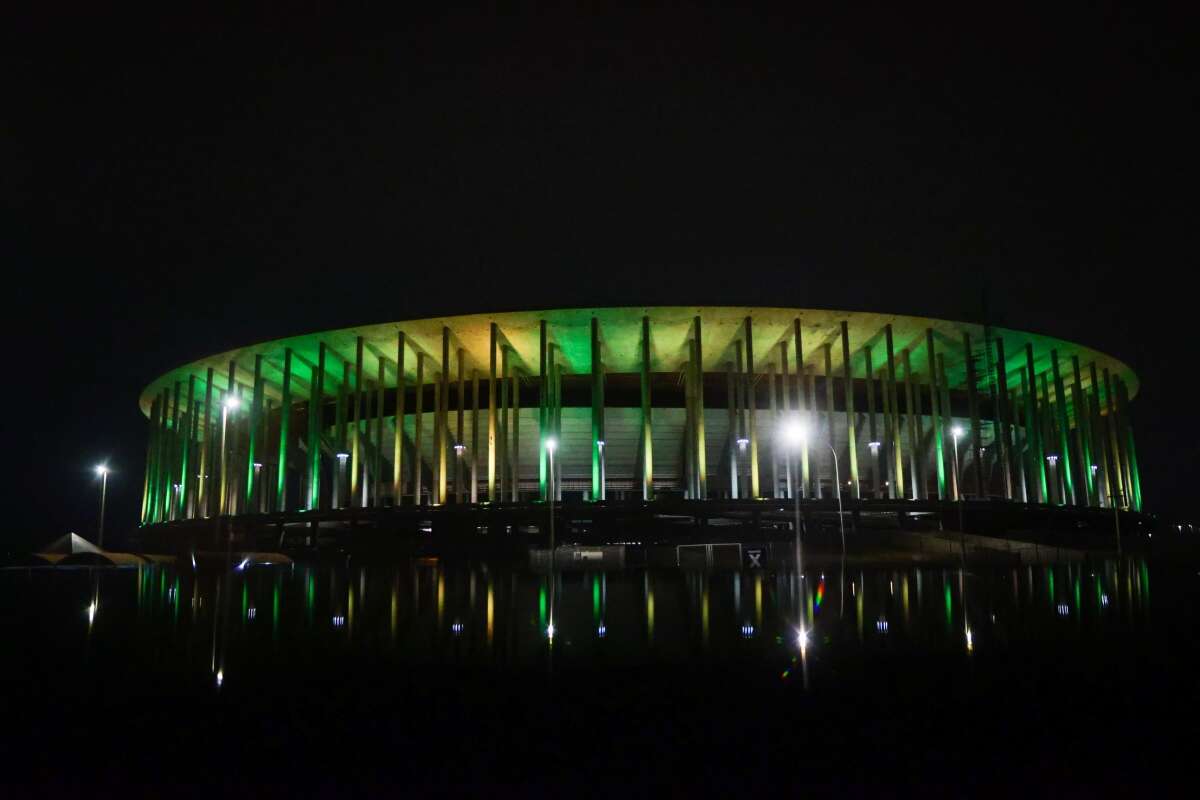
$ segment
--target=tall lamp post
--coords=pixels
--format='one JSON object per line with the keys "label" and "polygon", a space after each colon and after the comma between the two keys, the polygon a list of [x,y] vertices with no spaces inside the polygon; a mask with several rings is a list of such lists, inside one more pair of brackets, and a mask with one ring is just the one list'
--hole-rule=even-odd
{"label": "tall lamp post", "polygon": [[227,423],[230,412],[234,411],[240,406],[240,401],[236,394],[229,394],[222,405],[222,422],[220,446],[221,450],[220,467],[220,483],[219,516],[225,515],[228,511],[227,470]]}
{"label": "tall lamp post", "polygon": [[101,478],[102,486],[100,505],[100,512],[98,534],[98,546],[102,551],[103,545],[104,524],[106,501],[107,477],[109,473],[108,465],[99,465],[95,467],[96,474]]}
{"label": "tall lamp post", "polygon": [[[832,454],[835,474],[835,490],[837,494],[839,517],[839,524],[842,546],[842,554],[844,559],[846,552],[844,525],[844,516],[840,475],[837,452],[830,442],[823,442]],[[808,430],[802,421],[796,418],[788,432],[788,437],[794,444],[804,444],[808,439]],[[798,501],[797,503],[797,515],[798,513]]]}
{"label": "tall lamp post", "polygon": [[965,559],[964,500],[961,488],[958,442],[964,431],[960,425],[954,425],[951,430],[954,446],[954,482],[955,498],[958,502],[959,508],[959,515],[960,543]]}

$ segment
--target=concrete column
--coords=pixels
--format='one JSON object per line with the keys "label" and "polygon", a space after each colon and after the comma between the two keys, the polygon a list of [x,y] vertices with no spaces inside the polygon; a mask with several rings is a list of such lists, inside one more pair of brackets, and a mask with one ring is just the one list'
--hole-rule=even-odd
{"label": "concrete column", "polygon": [[372,506],[383,507],[383,476],[382,472],[383,464],[383,409],[385,396],[386,378],[385,361],[381,356],[378,360],[378,368],[376,389],[375,416],[375,433],[374,440],[375,448],[372,461],[373,476],[372,487]]}
{"label": "concrete column", "polygon": [[1079,505],[1075,490],[1072,465],[1071,448],[1069,444],[1069,432],[1066,397],[1060,370],[1057,351],[1052,349],[1051,354],[1052,372],[1054,384],[1058,423],[1058,438],[1060,454],[1060,468],[1068,502],[1073,505]]}
{"label": "concrete column", "polygon": [[593,316],[591,320],[590,355],[591,377],[591,473],[592,478],[591,489],[591,499],[595,501],[604,500],[604,489],[601,479],[601,458],[604,393],[604,381],[602,372],[599,321]]}
{"label": "concrete column", "polygon": [[[561,385],[562,373],[562,364],[554,363],[554,434],[557,440],[561,442],[562,389]],[[556,497],[556,501],[562,501],[562,480],[557,478],[554,482]],[[560,465],[560,477],[563,469]]]}
{"label": "concrete column", "polygon": [[901,440],[893,333],[892,325],[888,324],[885,328],[887,383],[885,391],[887,395],[885,402],[888,408],[888,446],[891,456],[889,465],[893,471],[889,483],[889,497],[893,499],[904,499],[903,449],[901,445]]}
{"label": "concrete column", "polygon": [[509,390],[510,367],[509,360],[509,347],[503,343],[500,347],[500,366],[498,391],[499,395],[499,414],[497,444],[497,456],[498,472],[496,501],[503,503],[510,481],[508,451]]}
{"label": "concrete column", "polygon": [[701,318],[698,314],[694,319],[694,347],[693,366],[696,379],[695,394],[696,419],[695,432],[696,439],[695,443],[698,487],[698,499],[707,499],[707,492],[704,411],[705,406],[703,380],[704,376],[703,363],[702,328]]}
{"label": "concrete column", "polygon": [[[1019,426],[1017,422],[1020,407],[1016,390],[1009,389],[1008,405],[1012,415],[1012,421],[1010,425],[1011,436],[1010,445],[1010,452],[1017,485],[1017,494],[1020,498],[1022,503],[1030,503],[1027,459],[1024,455],[1024,443],[1018,439]],[[1023,376],[1023,368],[1019,368],[1018,372]]]}
{"label": "concrete column", "polygon": [[1042,437],[1037,395],[1037,381],[1032,344],[1026,344],[1026,375],[1028,379],[1028,392],[1026,396],[1026,436],[1031,445],[1029,449],[1031,465],[1033,470],[1033,481],[1039,503],[1049,502],[1044,443]]}
{"label": "concrete column", "polygon": [[870,478],[872,489],[872,497],[877,498],[881,497],[880,464],[880,442],[878,438],[875,397],[875,379],[872,360],[872,351],[870,346],[865,346],[863,350],[864,360],[864,373],[866,382],[868,437],[870,454]]}
{"label": "concrete column", "polygon": [[287,510],[287,476],[288,454],[290,431],[290,419],[292,410],[291,397],[291,380],[293,352],[291,348],[285,348],[280,413],[280,431],[278,451],[278,467],[276,501],[275,509],[281,512]]}
{"label": "concrete column", "polygon": [[[782,417],[780,421],[784,425],[789,424],[792,410],[792,387],[789,364],[788,351],[788,344],[786,338],[778,344],[780,348]],[[793,499],[795,489],[791,454],[785,449],[782,460],[784,466],[785,484],[784,499]],[[775,439],[777,444],[782,435],[782,429],[776,431]]]}
{"label": "concrete column", "polygon": [[905,424],[908,436],[909,468],[909,481],[908,496],[914,500],[921,500],[921,493],[919,476],[917,451],[919,442],[916,427],[915,401],[913,387],[913,379],[910,351],[906,349],[900,354],[904,371],[904,384],[906,417]]}
{"label": "concrete column", "polygon": [[417,371],[415,389],[414,448],[413,480],[414,492],[414,503],[422,506],[422,489],[423,477],[422,470],[423,458],[422,445],[424,394],[424,377],[425,355],[424,351],[417,351]]}
{"label": "concrete column", "polygon": [[[752,321],[748,315],[744,320],[744,333],[746,345],[746,363],[747,403],[749,435],[750,489],[750,497],[756,499],[761,498],[758,451],[758,444],[756,424],[756,376],[753,344]],[[701,403],[701,415],[704,408]]]}
{"label": "concrete column", "polygon": [[179,434],[181,442],[180,453],[180,462],[177,482],[180,487],[176,503],[176,517],[182,519],[186,517],[187,489],[191,483],[189,474],[191,445],[193,440],[191,432],[195,411],[195,375],[189,375],[188,379],[184,420]]}
{"label": "concrete column", "polygon": [[772,422],[772,430],[773,434],[769,445],[770,455],[770,468],[769,472],[770,484],[770,489],[766,496],[772,498],[778,498],[778,445],[780,422],[776,401],[775,365],[772,360],[768,365],[767,381],[768,399],[768,412]]}
{"label": "concrete column", "polygon": [[[953,407],[950,401],[950,391],[945,368],[945,361],[944,354],[938,352],[937,357],[938,382],[941,395],[941,407],[945,412],[945,423],[952,428],[954,424]],[[951,476],[949,497],[956,502],[961,499],[961,492],[959,468],[951,448],[954,446],[953,442],[946,449],[944,471],[949,472]]]}
{"label": "concrete column", "polygon": [[515,367],[511,371],[511,397],[510,402],[512,409],[512,443],[510,452],[511,498],[514,503],[519,502],[520,498],[520,397],[519,389],[520,385],[520,377]]}
{"label": "concrete column", "polygon": [[256,492],[261,490],[257,485],[258,475],[253,465],[259,460],[259,433],[264,391],[264,378],[262,373],[263,357],[256,354],[254,366],[253,390],[249,413],[247,457],[245,467],[245,490],[244,501],[247,509],[253,509]]}
{"label": "concrete column", "polygon": [[975,487],[977,495],[982,498],[985,494],[982,458],[983,454],[982,429],[980,418],[978,391],[978,380],[969,333],[964,332],[963,336],[964,356],[967,379],[968,402],[971,421],[971,433],[972,451],[975,468]]}
{"label": "concrete column", "polygon": [[190,519],[198,517],[196,497],[199,483],[196,468],[202,448],[200,421],[199,397],[196,399],[189,425],[189,464],[186,477],[187,481],[185,485],[186,507],[186,517]]}
{"label": "concrete column", "polygon": [[[229,488],[230,476],[229,461],[231,461],[230,452],[233,439],[232,432],[233,422],[227,415],[221,443],[220,464],[220,491],[218,499],[219,515],[231,514],[232,496]],[[231,360],[228,368],[226,398],[236,395],[236,361]],[[224,412],[224,402],[222,404]]]}
{"label": "concrete column", "polygon": [[213,426],[211,421],[212,411],[214,371],[210,366],[206,371],[204,403],[202,414],[204,422],[199,449],[199,463],[197,488],[196,517],[207,518],[209,515],[209,505],[211,494],[211,482],[208,474],[212,470],[211,459],[211,447]]}
{"label": "concrete column", "polygon": [[159,400],[156,396],[152,401],[149,422],[147,452],[144,478],[141,520],[142,524],[148,524],[154,521],[152,512],[157,485],[155,478],[157,467],[157,438],[160,409]]}
{"label": "concrete column", "polygon": [[496,390],[497,364],[498,326],[493,322],[490,327],[488,394],[488,446],[487,469],[488,501],[493,504],[498,501],[496,482],[497,414],[497,394]]}
{"label": "concrete column", "polygon": [[437,504],[445,504],[447,500],[447,449],[450,361],[450,329],[446,326],[442,327],[442,352],[441,371],[438,383],[439,402],[437,406],[438,434],[436,459],[437,467]]}
{"label": "concrete column", "polygon": [[167,456],[164,462],[163,477],[163,491],[162,518],[168,522],[174,519],[175,499],[174,483],[177,476],[179,440],[178,434],[181,402],[181,382],[175,381],[173,385],[173,399],[167,437]]}
{"label": "concrete column", "polygon": [[548,437],[549,379],[547,368],[547,357],[548,349],[546,320],[542,319],[539,324],[539,414],[538,418],[539,434],[538,456],[539,472],[539,498],[544,502],[548,500],[547,458],[546,441]]}
{"label": "concrete column", "polygon": [[1121,423],[1124,433],[1122,440],[1125,446],[1126,460],[1128,467],[1128,483],[1132,497],[1133,510],[1142,511],[1142,497],[1140,483],[1140,477],[1134,439],[1133,426],[1129,408],[1129,397],[1124,381],[1119,378],[1115,382],[1118,406],[1118,417]]}
{"label": "concrete column", "polygon": [[694,386],[694,375],[691,359],[694,349],[693,345],[689,340],[688,345],[689,359],[683,365],[684,397],[684,410],[685,414],[681,472],[685,498],[690,499],[697,499],[697,489],[695,477],[695,437],[694,433],[695,419]]}
{"label": "concrete column", "polygon": [[[824,374],[826,407],[827,441],[831,448],[836,448],[835,425],[835,411],[834,378],[832,370],[832,343],[825,343],[822,348],[824,357]],[[828,463],[828,474],[831,480],[831,485],[834,489],[833,497],[839,497],[842,489],[834,475],[832,456],[826,457],[822,454],[822,460]]]}
{"label": "concrete column", "polygon": [[318,348],[318,362],[310,389],[309,410],[310,427],[308,451],[309,469],[309,488],[308,509],[313,510],[320,510],[320,473],[323,424],[323,404],[327,346],[321,341]]}
{"label": "concrete column", "polygon": [[1096,477],[1091,465],[1095,464],[1092,443],[1092,438],[1090,404],[1084,391],[1082,383],[1081,365],[1077,355],[1072,355],[1072,368],[1074,381],[1073,398],[1073,407],[1077,429],[1079,433],[1079,446],[1080,466],[1087,505],[1100,506],[1096,486]]}
{"label": "concrete column", "polygon": [[443,400],[441,374],[432,382],[434,394],[434,415],[435,423],[433,448],[431,452],[431,460],[432,480],[430,501],[432,505],[442,505],[444,501],[444,441],[443,426],[439,424],[441,420],[441,409]]}
{"label": "concrete column", "polygon": [[[1050,443],[1056,442],[1054,427],[1054,411],[1050,406],[1050,394],[1046,372],[1038,376],[1043,400],[1042,411],[1039,415],[1042,423],[1040,434],[1043,442]],[[1049,485],[1051,503],[1056,504],[1064,504],[1061,488],[1061,456],[1058,457],[1059,463],[1054,465],[1052,469],[1048,469],[1050,476]],[[1045,453],[1042,460],[1046,460],[1051,453]]]}
{"label": "concrete column", "polygon": [[[806,374],[802,336],[802,326],[799,318],[793,318],[793,333],[797,380],[796,405],[797,411],[802,423],[811,429],[813,420],[809,410],[813,408],[811,401],[806,402]],[[809,498],[811,491],[807,439],[801,444],[801,461],[799,481],[799,488],[802,498]]]}
{"label": "concrete column", "polygon": [[480,396],[479,385],[479,370],[472,368],[472,435],[470,449],[470,501],[472,505],[478,504],[478,474],[479,434]]}
{"label": "concrete column", "polygon": [[1113,493],[1115,477],[1110,467],[1107,438],[1102,412],[1103,407],[1100,392],[1100,385],[1095,362],[1090,362],[1089,366],[1091,395],[1093,440],[1096,452],[1096,458],[1100,468],[1103,492],[1105,500],[1109,507],[1113,506]]}
{"label": "concrete column", "polygon": [[998,446],[1004,480],[1005,497],[1010,501],[1014,499],[1009,415],[1010,415],[1007,375],[1007,361],[1005,355],[1003,339],[997,337],[995,341],[996,353],[997,401],[999,431]]}
{"label": "concrete column", "polygon": [[356,341],[356,355],[354,373],[354,380],[350,402],[351,423],[349,427],[350,434],[349,506],[361,505],[359,501],[362,463],[360,443],[362,414],[363,356],[364,340],[360,335]]}
{"label": "concrete column", "polygon": [[[921,499],[927,499],[929,494],[927,482],[926,465],[928,454],[924,445],[924,434],[923,427],[924,419],[923,402],[920,379],[920,373],[913,373],[913,391],[915,408],[912,418],[915,423],[915,433],[913,450],[916,455],[913,471],[915,484],[917,488],[917,496]],[[906,351],[905,361],[907,370],[910,358],[909,351]]]}
{"label": "concrete column", "polygon": [[467,497],[465,490],[465,454],[464,423],[466,395],[465,390],[465,351],[462,347],[457,349],[457,402],[455,448],[455,495],[457,504],[463,504]]}
{"label": "concrete column", "polygon": [[844,399],[847,428],[848,446],[849,478],[851,482],[853,498],[857,500],[862,498],[858,470],[856,422],[855,417],[854,383],[847,321],[843,320],[841,324],[841,333],[843,364],[845,399]]}
{"label": "concrete column", "polygon": [[362,409],[362,422],[360,436],[360,451],[362,455],[360,462],[359,488],[358,503],[359,507],[366,508],[371,504],[371,460],[370,455],[371,449],[373,410],[373,395],[370,389],[369,379],[365,379],[361,393]]}
{"label": "concrete column", "polygon": [[[821,499],[823,495],[823,490],[818,476],[811,475],[810,464],[810,448],[808,438],[806,438],[801,448],[801,465],[806,485],[811,485],[811,496],[817,499]],[[811,421],[810,428],[812,435],[816,435],[817,408],[816,403],[815,374],[815,367],[806,367],[805,371],[807,407],[812,410],[809,415]]]}
{"label": "concrete column", "polygon": [[[727,448],[729,464],[729,483],[730,499],[738,499],[738,444],[740,417],[738,406],[739,393],[735,387],[740,385],[740,381],[736,381],[733,362],[727,362],[726,367],[728,403],[728,423]],[[737,350],[740,362],[740,343]],[[740,378],[740,367],[738,373]]]}
{"label": "concrete column", "polygon": [[943,501],[947,499],[945,456],[943,409],[939,397],[941,384],[937,371],[937,358],[932,328],[926,328],[926,345],[930,383],[931,418],[937,481],[937,498]]}
{"label": "concrete column", "polygon": [[734,437],[734,463],[738,480],[737,493],[738,498],[746,497],[748,478],[744,483],[741,479],[743,454],[748,453],[749,438],[747,430],[746,409],[745,375],[743,349],[743,342],[739,340],[734,342],[735,358],[735,390],[734,407],[736,419],[736,433]]}
{"label": "concrete column", "polygon": [[404,331],[399,331],[397,338],[397,349],[396,364],[397,374],[395,390],[396,394],[394,419],[395,423],[393,447],[394,452],[393,467],[393,505],[400,506],[403,502],[404,488],[403,469],[404,449],[403,445],[405,413],[406,391],[405,361],[406,339]]}
{"label": "concrete column", "polygon": [[1106,427],[1108,434],[1108,444],[1114,469],[1113,474],[1114,478],[1113,487],[1119,499],[1118,506],[1122,508],[1131,508],[1132,499],[1127,477],[1127,471],[1120,441],[1120,435],[1117,423],[1115,399],[1109,371],[1106,367],[1103,371],[1104,392],[1106,411]]}
{"label": "concrete column", "polygon": [[887,491],[887,499],[897,499],[897,483],[895,473],[895,460],[893,456],[893,419],[891,411],[891,394],[885,362],[881,367],[879,376],[881,405],[884,433],[881,447],[884,465],[883,470],[883,476]]}
{"label": "concrete column", "polygon": [[641,384],[642,450],[643,455],[642,496],[644,501],[654,500],[653,481],[652,404],[651,391],[651,358],[650,321],[648,316],[642,316]]}

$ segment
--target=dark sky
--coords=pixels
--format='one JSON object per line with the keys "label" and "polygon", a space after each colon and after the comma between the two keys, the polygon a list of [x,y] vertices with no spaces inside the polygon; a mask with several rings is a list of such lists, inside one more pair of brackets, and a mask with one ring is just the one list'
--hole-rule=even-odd
{"label": "dark sky", "polygon": [[911,9],[861,7],[840,19],[809,3],[803,12],[674,10],[652,12],[458,13],[401,17],[358,6],[335,17],[313,5],[185,18],[57,14],[15,21],[5,51],[0,137],[1,257],[10,275],[5,316],[10,360],[5,427],[9,445],[9,548],[95,527],[97,489],[89,468],[100,459],[111,460],[110,531],[135,523],[146,439],[136,398],[147,381],[171,366],[224,348],[315,329],[443,313],[576,305],[736,303],[868,309],[979,321],[985,286],[995,321],[1080,341],[1125,359],[1144,381],[1134,406],[1147,505],[1165,515],[1186,513],[1198,451],[1190,416],[1194,299],[1197,76],[1194,21],[1123,3],[1059,10],[1060,16],[1021,16],[1000,5],[921,15]]}

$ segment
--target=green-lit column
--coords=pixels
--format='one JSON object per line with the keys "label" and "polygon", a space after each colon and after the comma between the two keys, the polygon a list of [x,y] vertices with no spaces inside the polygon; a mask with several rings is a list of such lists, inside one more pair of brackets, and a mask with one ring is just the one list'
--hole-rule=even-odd
{"label": "green-lit column", "polygon": [[[928,499],[927,471],[926,466],[928,454],[924,444],[924,433],[923,428],[924,420],[923,401],[920,378],[920,373],[913,373],[913,389],[915,409],[913,416],[915,427],[914,451],[916,455],[914,467],[914,479],[918,494],[921,499]],[[909,361],[909,351],[906,350],[906,368]]]}
{"label": "green-lit column", "polygon": [[1003,339],[998,337],[995,341],[996,351],[995,355],[997,382],[997,405],[999,412],[999,452],[1004,479],[1005,495],[1008,500],[1014,500],[1009,414],[1010,412],[1007,379],[1007,361],[1005,355]]}
{"label": "green-lit column", "polygon": [[539,440],[538,449],[539,479],[539,498],[544,502],[548,500],[547,460],[547,452],[546,443],[548,436],[549,384],[547,361],[548,352],[547,331],[546,320],[539,320],[539,408],[538,412]]}
{"label": "green-lit column", "polygon": [[845,399],[845,409],[847,428],[849,459],[849,472],[854,500],[862,499],[858,471],[857,446],[857,437],[855,419],[854,383],[850,348],[848,324],[844,319],[841,323],[841,333],[843,364]]}
{"label": "green-lit column", "polygon": [[1056,350],[1052,349],[1051,354],[1052,373],[1053,377],[1057,410],[1059,446],[1063,480],[1066,490],[1066,495],[1071,505],[1079,505],[1075,490],[1072,464],[1071,449],[1069,445],[1069,434],[1066,397]]}
{"label": "green-lit column", "polygon": [[[1040,392],[1043,399],[1041,418],[1042,425],[1040,433],[1042,442],[1055,443],[1054,418],[1053,410],[1050,406],[1050,395],[1047,375],[1044,372],[1038,376],[1040,383]],[[1051,472],[1051,479],[1049,482],[1051,503],[1056,504],[1064,504],[1061,488],[1061,480],[1060,467],[1056,464]],[[1047,459],[1045,454],[1042,459]]]}
{"label": "green-lit column", "polygon": [[203,428],[199,450],[199,460],[196,509],[196,517],[207,518],[209,514],[209,507],[211,494],[209,473],[211,469],[211,448],[213,427],[212,422],[212,412],[214,369],[210,367],[206,369],[205,392],[203,404]]}
{"label": "green-lit column", "polygon": [[[562,365],[555,362],[553,366],[554,388],[554,435],[557,441],[562,442]],[[559,478],[554,481],[556,501],[562,501],[562,483]]]}
{"label": "green-lit column", "polygon": [[1032,344],[1026,344],[1026,373],[1028,380],[1028,390],[1026,394],[1026,439],[1032,444],[1029,448],[1033,471],[1033,478],[1038,497],[1037,502],[1048,503],[1048,492],[1044,446],[1042,438],[1037,396],[1037,381]]}
{"label": "green-lit column", "polygon": [[478,501],[478,481],[477,477],[478,467],[479,439],[479,411],[480,407],[479,370],[472,368],[472,433],[470,449],[470,501],[474,506]]}
{"label": "green-lit column", "polygon": [[373,478],[372,483],[372,504],[377,507],[382,507],[383,467],[383,408],[385,399],[386,379],[386,365],[385,360],[381,355],[377,360],[377,381],[375,389],[376,398],[374,412],[375,425],[374,448],[372,463]]}
{"label": "green-lit column", "polygon": [[395,413],[393,476],[393,505],[398,506],[403,505],[404,488],[403,469],[404,449],[403,445],[406,395],[405,356],[406,348],[406,337],[404,331],[399,331],[397,337],[397,367]]}
{"label": "green-lit column", "polygon": [[[290,419],[292,410],[291,397],[291,380],[293,352],[291,348],[285,348],[280,409],[280,431],[278,451],[278,467],[275,511],[282,512],[287,511],[287,487],[288,453],[290,430]],[[361,377],[361,337],[359,338],[359,374]]]}
{"label": "green-lit column", "polygon": [[196,464],[199,458],[199,451],[202,446],[200,438],[199,413],[199,398],[197,398],[195,406],[189,422],[189,462],[185,494],[187,499],[186,518],[195,518],[197,514],[196,494],[199,482],[196,472]]}
{"label": "green-lit column", "polygon": [[963,337],[964,357],[966,372],[969,411],[971,420],[972,453],[975,467],[975,487],[978,498],[984,496],[982,428],[980,418],[978,391],[978,378],[969,333],[964,332]]}
{"label": "green-lit column", "polygon": [[220,462],[220,491],[218,499],[219,516],[234,513],[232,509],[234,498],[229,488],[231,452],[234,439],[233,433],[234,421],[228,418],[233,415],[227,410],[226,403],[230,397],[236,397],[237,393],[236,373],[237,367],[236,361],[231,360],[228,367],[226,395],[222,404],[223,423],[222,428]]}
{"label": "green-lit column", "polygon": [[371,390],[370,379],[364,377],[364,383],[360,392],[362,401],[362,421],[360,435],[361,466],[359,507],[364,508],[370,506],[371,492],[371,446],[373,422],[373,394]]}
{"label": "green-lit column", "polygon": [[497,396],[496,389],[497,365],[498,328],[496,323],[490,323],[488,396],[488,448],[487,471],[488,501],[492,503],[497,502],[496,485],[497,410],[496,406]]}
{"label": "green-lit column", "polygon": [[465,388],[465,350],[460,347],[457,351],[457,400],[455,449],[456,455],[455,486],[456,503],[461,505],[466,501],[465,483],[465,467],[463,455],[465,442],[464,435],[464,421],[466,397]]}
{"label": "green-lit column", "polygon": [[186,517],[187,495],[187,490],[190,484],[189,471],[190,463],[190,452],[192,444],[192,423],[195,412],[195,375],[189,375],[188,379],[186,399],[186,409],[179,435],[181,440],[179,469],[178,474],[178,483],[180,487],[176,501],[176,517],[182,519]]}
{"label": "green-lit column", "polygon": [[326,345],[321,341],[318,346],[318,361],[311,381],[308,413],[309,417],[308,470],[308,510],[316,510],[320,509],[320,462],[323,421],[324,384],[326,360]]}
{"label": "green-lit column", "polygon": [[520,379],[517,369],[513,367],[510,379],[512,384],[511,388],[512,424],[512,444],[510,450],[511,498],[514,503],[519,502],[520,498],[520,397],[519,393]]}
{"label": "green-lit column", "polygon": [[1109,370],[1104,367],[1103,378],[1109,451],[1113,462],[1114,488],[1119,500],[1117,505],[1122,508],[1130,508],[1132,501],[1132,494],[1129,487],[1128,476],[1117,420],[1116,402]]}
{"label": "green-lit column", "polygon": [[422,506],[422,490],[423,476],[422,472],[423,458],[422,444],[423,424],[424,390],[424,369],[425,355],[424,351],[417,351],[417,370],[415,388],[414,443],[413,485],[414,489],[414,503]]}
{"label": "green-lit column", "polygon": [[[832,343],[827,343],[822,346],[824,358],[824,374],[827,433],[828,437],[827,442],[830,448],[836,448],[834,380],[832,365]],[[834,498],[839,497],[842,490],[834,475],[832,455],[829,462],[829,473]],[[821,460],[825,460],[823,454]]]}
{"label": "green-lit column", "polygon": [[442,401],[442,383],[439,376],[431,382],[434,393],[434,416],[435,420],[433,448],[431,454],[431,465],[432,475],[430,504],[435,505],[441,505],[443,501],[443,466],[441,458],[444,441],[440,432],[439,418]]}
{"label": "green-lit column", "polygon": [[772,498],[778,498],[778,443],[780,427],[780,421],[776,401],[776,393],[775,366],[772,360],[768,365],[767,380],[768,412],[772,425],[772,435],[769,446],[770,452],[770,489],[766,496]]}
{"label": "green-lit column", "polygon": [[1100,506],[1096,485],[1094,453],[1092,447],[1092,434],[1090,405],[1083,387],[1080,361],[1077,355],[1072,355],[1072,368],[1074,381],[1073,406],[1079,438],[1081,465],[1087,504],[1091,506]]}
{"label": "green-lit column", "polygon": [[254,466],[258,457],[258,447],[259,423],[261,418],[263,397],[263,378],[262,369],[263,359],[262,355],[255,355],[253,391],[249,419],[247,457],[245,467],[245,506],[247,510],[254,509],[255,493],[258,489],[256,482],[258,476]]}
{"label": "green-lit column", "polygon": [[1091,506],[1095,498],[1094,494],[1089,490],[1090,476],[1090,447],[1087,442],[1085,434],[1087,413],[1083,398],[1082,391],[1078,383],[1073,383],[1070,388],[1071,406],[1074,423],[1074,432],[1071,443],[1074,450],[1078,474],[1080,478],[1077,491],[1082,495],[1080,505]]}
{"label": "green-lit column", "polygon": [[901,445],[900,420],[899,416],[893,332],[892,325],[885,325],[886,361],[887,372],[886,403],[888,407],[888,447],[891,452],[891,459],[889,463],[892,473],[889,483],[889,497],[893,499],[903,499],[904,495],[903,449]]}
{"label": "green-lit column", "polygon": [[940,402],[940,382],[936,367],[937,359],[932,328],[926,328],[926,346],[929,369],[931,410],[933,442],[935,454],[938,499],[945,501],[947,496],[945,458],[943,410]]}
{"label": "green-lit column", "polygon": [[152,512],[156,487],[154,477],[157,466],[156,462],[157,430],[160,411],[159,401],[156,396],[152,401],[149,421],[146,462],[144,477],[143,496],[141,519],[142,524],[147,524],[153,521]]}
{"label": "green-lit column", "polygon": [[343,360],[341,380],[339,381],[335,404],[335,459],[334,463],[331,506],[335,509],[345,508],[346,479],[345,470],[348,450],[348,411],[349,397],[348,392],[351,381],[351,368],[349,363]]}
{"label": "green-lit column", "polygon": [[[937,369],[939,389],[941,393],[940,404],[945,416],[945,425],[954,426],[953,407],[950,401],[950,391],[945,366],[944,353],[937,353]],[[961,499],[961,489],[957,459],[949,448],[945,448],[943,470],[950,473],[950,499],[957,502]]]}
{"label": "green-lit column", "polygon": [[921,499],[921,495],[918,462],[918,437],[916,427],[915,401],[913,387],[914,379],[912,371],[910,351],[906,348],[901,354],[901,359],[904,370],[905,416],[905,425],[908,437],[909,467],[909,482],[908,495],[910,499],[917,500]]}
{"label": "green-lit column", "polygon": [[[695,445],[699,499],[707,499],[706,460],[706,443],[704,419],[704,392],[703,347],[701,318],[698,314],[694,319],[694,354],[693,358],[694,374],[696,378],[695,395],[696,419],[695,432],[696,440]],[[749,322],[747,317],[747,331],[749,328]]]}
{"label": "green-lit column", "polygon": [[362,505],[359,499],[362,461],[360,444],[362,415],[363,381],[363,359],[364,339],[360,335],[356,340],[356,351],[353,392],[351,403],[352,415],[350,429],[350,479],[349,483],[350,493],[349,505],[353,507]]}
{"label": "green-lit column", "polygon": [[170,419],[168,459],[165,464],[164,477],[164,497],[163,516],[165,520],[173,520],[175,516],[175,498],[177,493],[174,488],[179,462],[179,452],[181,441],[179,434],[182,385],[180,381],[175,381],[173,385],[173,394],[172,413]]}
{"label": "green-lit column", "polygon": [[[1017,493],[1023,503],[1029,503],[1029,480],[1027,476],[1027,460],[1024,455],[1024,443],[1019,440],[1019,396],[1015,388],[1009,390],[1008,404],[1011,414],[1011,419],[1010,429],[1011,433],[1010,452],[1018,489]],[[1023,368],[1019,368],[1018,373],[1024,375]]]}
{"label": "green-lit column", "polygon": [[601,459],[604,385],[602,371],[599,323],[597,318],[592,316],[590,330],[591,400],[592,476],[591,499],[595,501],[604,500],[604,489],[601,478]]}
{"label": "green-lit column", "polygon": [[1105,433],[1099,382],[1095,361],[1089,363],[1090,387],[1093,440],[1097,461],[1099,465],[1102,478],[1102,485],[1105,502],[1112,508],[1113,502],[1113,475],[1109,465],[1108,447]]}
{"label": "green-lit column", "polygon": [[651,360],[650,321],[648,316],[643,316],[642,321],[641,365],[641,384],[640,389],[642,436],[642,493],[644,501],[654,500],[653,483],[652,408],[651,399]]}
{"label": "green-lit column", "polygon": [[1142,512],[1142,497],[1140,483],[1140,477],[1135,447],[1132,417],[1131,419],[1128,391],[1123,380],[1117,378],[1115,382],[1118,406],[1118,414],[1123,430],[1123,439],[1128,466],[1130,492],[1132,496],[1132,505],[1134,510]]}

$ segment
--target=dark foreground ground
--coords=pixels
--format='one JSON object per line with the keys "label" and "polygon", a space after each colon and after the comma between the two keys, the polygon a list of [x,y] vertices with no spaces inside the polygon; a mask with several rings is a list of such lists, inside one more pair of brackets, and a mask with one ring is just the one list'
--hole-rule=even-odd
{"label": "dark foreground ground", "polygon": [[167,643],[113,640],[82,662],[47,629],[36,608],[6,612],[2,699],[4,796],[159,797],[426,795],[709,796],[765,789],[817,787],[841,794],[1128,796],[1138,792],[1195,797],[1195,770],[1200,751],[1199,577],[1195,566],[1156,566],[1151,632],[1128,636],[1074,638],[1070,644],[979,648],[973,654],[879,649],[841,658],[815,651],[806,690],[797,663],[764,666],[758,659],[631,666],[607,663],[602,652],[504,671],[443,662],[398,670],[392,662],[315,646],[305,654],[286,648],[225,679],[220,692],[204,676],[180,671]]}

